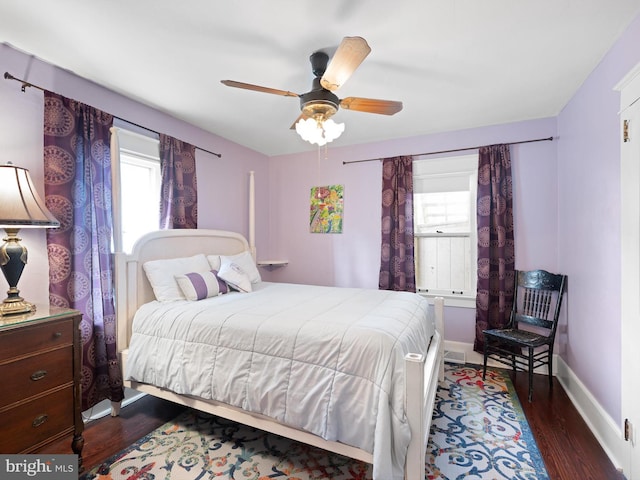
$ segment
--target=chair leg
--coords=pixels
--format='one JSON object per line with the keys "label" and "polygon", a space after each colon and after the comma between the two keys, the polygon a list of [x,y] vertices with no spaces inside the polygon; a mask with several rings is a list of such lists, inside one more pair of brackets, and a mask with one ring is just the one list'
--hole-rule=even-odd
{"label": "chair leg", "polygon": [[553,350],[549,348],[548,353],[548,369],[549,385],[550,391],[553,387]]}
{"label": "chair leg", "polygon": [[487,363],[488,355],[488,339],[485,335],[483,351],[484,355],[483,366],[483,381],[485,380],[486,374]]}
{"label": "chair leg", "polygon": [[528,373],[529,387],[528,401],[532,403],[533,381],[533,348],[529,346],[528,351],[528,359],[529,369]]}

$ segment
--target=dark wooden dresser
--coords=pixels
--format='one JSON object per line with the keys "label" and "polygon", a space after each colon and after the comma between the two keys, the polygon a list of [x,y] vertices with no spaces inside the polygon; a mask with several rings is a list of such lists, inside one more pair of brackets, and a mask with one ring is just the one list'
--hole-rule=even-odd
{"label": "dark wooden dresser", "polygon": [[79,457],[79,467],[82,467],[81,453],[84,441],[82,435],[84,427],[81,411],[81,377],[82,349],[79,329],[81,317],[81,312],[56,307],[38,306],[37,311],[30,315],[0,316],[0,453],[28,453],[73,433],[72,449]]}

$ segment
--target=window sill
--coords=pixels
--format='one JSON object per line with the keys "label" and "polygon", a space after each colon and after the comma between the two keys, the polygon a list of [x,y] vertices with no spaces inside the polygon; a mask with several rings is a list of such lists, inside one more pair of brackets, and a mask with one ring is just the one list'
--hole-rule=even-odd
{"label": "window sill", "polygon": [[476,308],[476,298],[474,297],[455,295],[443,295],[433,294],[425,292],[419,292],[419,294],[428,299],[431,303],[435,297],[440,297],[444,298],[444,302],[445,306],[449,306],[465,308]]}

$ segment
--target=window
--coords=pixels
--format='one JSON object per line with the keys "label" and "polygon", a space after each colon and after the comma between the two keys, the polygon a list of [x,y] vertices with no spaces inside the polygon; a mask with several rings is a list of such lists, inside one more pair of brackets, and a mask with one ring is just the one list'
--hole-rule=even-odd
{"label": "window", "polygon": [[413,169],[414,185],[414,219],[416,286],[418,291],[431,296],[445,296],[454,300],[459,299],[455,304],[463,306],[475,306],[476,284],[476,259],[477,251],[476,228],[476,193],[478,156],[475,154],[456,157],[436,158],[427,158],[414,161]]}
{"label": "window", "polygon": [[120,128],[118,128],[120,181],[120,208],[122,248],[124,252],[130,253],[134,244],[142,235],[159,229],[161,176],[158,140]]}
{"label": "window", "polygon": [[120,160],[122,199],[122,235],[124,251],[130,252],[135,241],[143,235],[159,228],[160,192],[160,164],[159,160],[145,158],[134,154],[121,152]]}

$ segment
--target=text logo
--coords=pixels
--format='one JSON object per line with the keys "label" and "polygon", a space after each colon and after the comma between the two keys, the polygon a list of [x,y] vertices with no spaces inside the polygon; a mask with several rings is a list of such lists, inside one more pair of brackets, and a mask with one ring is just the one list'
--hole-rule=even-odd
{"label": "text logo", "polygon": [[32,479],[41,480],[76,480],[78,473],[78,459],[77,455],[50,455],[42,454],[8,455],[0,454],[0,478],[8,480],[28,480]]}

